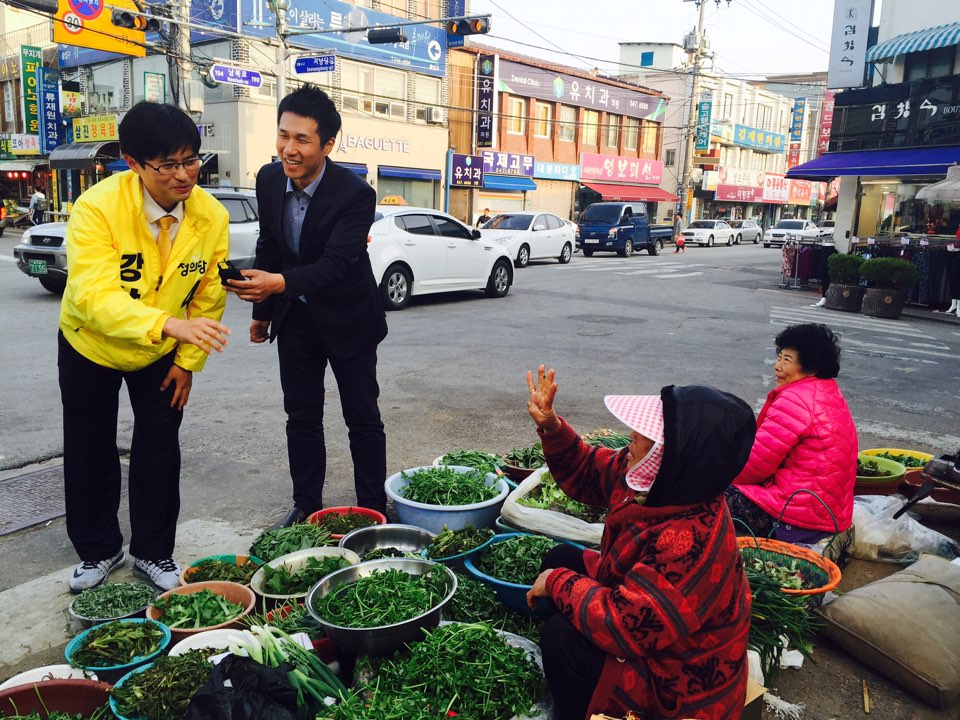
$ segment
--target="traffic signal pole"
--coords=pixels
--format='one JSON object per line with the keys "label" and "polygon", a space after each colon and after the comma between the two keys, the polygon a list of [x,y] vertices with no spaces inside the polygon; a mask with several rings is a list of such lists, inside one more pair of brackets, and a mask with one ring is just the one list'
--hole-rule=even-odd
{"label": "traffic signal pole", "polygon": [[[700,91],[700,64],[702,57],[702,47],[704,28],[706,0],[699,0],[699,15],[696,33],[696,44],[693,54],[693,60],[691,90],[689,101],[688,121],[685,136],[683,172],[678,188],[679,202],[684,209],[683,213],[677,213],[678,217],[685,215],[688,226],[692,219],[693,206],[692,199],[687,207],[687,194],[693,189],[690,185],[690,178],[692,171]],[[710,127],[706,131],[709,137]]]}

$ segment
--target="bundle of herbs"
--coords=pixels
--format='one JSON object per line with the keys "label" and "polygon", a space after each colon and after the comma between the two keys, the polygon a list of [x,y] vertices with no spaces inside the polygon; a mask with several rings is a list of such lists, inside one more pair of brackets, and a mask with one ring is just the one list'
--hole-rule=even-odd
{"label": "bundle of herbs", "polygon": [[327,622],[343,627],[354,628],[371,628],[394,624],[415,618],[433,609],[445,598],[449,591],[447,571],[442,567],[436,566],[425,574],[418,576],[393,568],[378,570],[349,584],[340,585],[327,595],[314,601],[314,611]]}
{"label": "bundle of herbs", "polygon": [[422,556],[418,553],[404,550],[396,547],[389,546],[372,549],[363,554],[363,561],[391,558],[412,558],[416,559]]}
{"label": "bundle of herbs", "polygon": [[80,644],[73,652],[70,658],[70,663],[75,666],[93,668],[102,668],[125,665],[136,659],[153,654],[160,648],[165,636],[164,631],[157,622],[127,622],[115,620],[96,627],[87,632]]}
{"label": "bundle of herbs", "polygon": [[577,518],[589,523],[603,523],[606,516],[606,510],[601,507],[587,505],[572,499],[561,490],[550,473],[544,473],[540,479],[540,484],[525,495],[517,499],[517,503],[524,506],[555,511]]}
{"label": "bundle of herbs", "polygon": [[343,702],[331,707],[326,708],[317,716],[317,720],[448,720],[452,716],[445,711],[431,706],[431,698],[417,690],[410,690],[401,698],[378,693],[375,682],[370,688],[365,688],[365,692],[350,692]]}
{"label": "bundle of herbs", "polygon": [[779,562],[772,560],[765,560],[760,557],[743,557],[744,566],[752,572],[765,574],[782,588],[794,590],[810,589],[810,582],[805,586],[801,571],[798,567],[799,561],[797,560]]}
{"label": "bundle of herbs", "polygon": [[511,466],[523,469],[537,469],[545,465],[545,458],[543,454],[541,442],[537,442],[532,447],[518,448],[513,448],[505,456],[506,462]]}
{"label": "bundle of herbs", "polygon": [[318,623],[310,614],[305,604],[297,601],[292,601],[269,612],[245,616],[241,622],[248,627],[257,626],[269,626],[277,629],[288,635],[304,633],[312,640],[317,640],[326,636]]}
{"label": "bundle of herbs", "polygon": [[284,555],[297,551],[331,544],[331,534],[326,528],[309,523],[300,523],[289,526],[266,531],[256,538],[250,548],[250,554],[269,562]]}
{"label": "bundle of herbs", "polygon": [[448,465],[472,467],[484,473],[496,473],[501,466],[505,464],[505,458],[487,452],[470,450],[459,450],[446,453],[441,457],[439,461],[441,465]]}
{"label": "bundle of herbs", "polygon": [[782,592],[780,582],[765,571],[756,571],[747,564],[745,568],[752,593],[751,624],[747,646],[760,654],[761,666],[765,680],[769,681],[778,672],[781,653],[785,650],[784,641],[788,647],[797,649],[806,657],[810,658],[813,650],[812,640],[816,627],[805,596],[790,595]]}
{"label": "bundle of herbs", "polygon": [[328,557],[309,557],[299,569],[293,570],[284,563],[273,569],[268,565],[263,568],[263,582],[262,589],[272,595],[286,596],[303,594],[307,593],[314,584],[327,575],[350,565],[349,561],[341,556],[330,556]]}
{"label": "bundle of herbs", "polygon": [[893,475],[891,471],[881,468],[875,460],[865,460],[858,458],[857,465],[857,476],[864,477],[885,477]]}
{"label": "bundle of herbs", "polygon": [[156,591],[149,586],[141,583],[106,583],[81,593],[71,603],[70,610],[77,617],[93,620],[119,618],[132,614],[145,608],[156,595]]}
{"label": "bundle of herbs", "polygon": [[249,559],[239,564],[235,562],[212,559],[207,559],[197,563],[191,567],[185,575],[185,579],[188,584],[192,583],[210,581],[227,581],[242,584],[248,584],[251,578],[259,568],[259,564]]}
{"label": "bundle of herbs", "polygon": [[179,656],[163,656],[145,670],[127,677],[123,683],[113,688],[112,693],[120,713],[126,717],[147,720],[181,720],[186,716],[188,707],[193,696],[209,679],[213,667],[208,661],[211,650],[191,650]]}
{"label": "bundle of herbs", "polygon": [[450,601],[444,608],[443,613],[444,620],[465,623],[485,622],[498,629],[524,637],[534,642],[539,642],[543,620],[535,615],[522,616],[507,609],[497,598],[495,592],[491,586],[467,576],[460,575],[458,579],[457,589]]}
{"label": "bundle of herbs", "polygon": [[206,588],[198,592],[189,594],[175,593],[159,598],[152,605],[163,613],[162,620],[170,629],[195,629],[206,628],[226,623],[242,614],[245,608],[242,604],[234,603]]}
{"label": "bundle of herbs", "polygon": [[484,473],[476,470],[469,472],[460,472],[450,467],[439,466],[420,468],[409,475],[402,473],[408,484],[401,488],[400,495],[408,500],[430,505],[453,506],[476,504],[489,500],[497,496],[499,490],[486,484]]}
{"label": "bundle of herbs", "polygon": [[928,461],[914,456],[886,451],[872,454],[876,456],[892,460],[901,464],[908,468],[921,468],[925,467]]}
{"label": "bundle of herbs", "polygon": [[369,527],[379,523],[376,518],[366,514],[358,512],[347,512],[343,513],[333,512],[329,512],[319,518],[318,524],[332,534],[340,535],[344,535],[356,529],[364,527]]}
{"label": "bundle of herbs", "polygon": [[488,528],[478,529],[468,525],[461,529],[450,530],[445,524],[442,530],[432,541],[427,550],[427,557],[432,559],[447,558],[462,554],[482,545],[494,535],[493,530]]}
{"label": "bundle of herbs", "polygon": [[630,444],[630,440],[629,436],[607,429],[600,428],[582,436],[582,438],[586,443],[596,447],[603,447],[611,449],[620,449]]}
{"label": "bundle of herbs", "polygon": [[487,623],[460,624],[455,622],[426,632],[424,640],[410,645],[390,658],[380,661],[373,669],[376,676],[365,688],[370,695],[379,698],[387,696],[401,703],[412,691],[427,698],[430,710],[452,713],[463,720],[498,720],[531,714],[533,708],[546,692],[543,673],[525,650],[510,645]]}
{"label": "bundle of herbs", "polygon": [[532,585],[540,573],[540,567],[545,554],[558,543],[544,536],[532,535],[518,535],[492,544],[485,549],[476,565],[479,570],[489,576],[502,581],[522,585]]}
{"label": "bundle of herbs", "polygon": [[[54,711],[45,711],[42,715],[38,710],[28,714],[3,715],[4,720],[108,720],[114,717],[107,704],[89,714]],[[35,686],[40,701],[43,703],[43,699],[39,692],[39,688]]]}

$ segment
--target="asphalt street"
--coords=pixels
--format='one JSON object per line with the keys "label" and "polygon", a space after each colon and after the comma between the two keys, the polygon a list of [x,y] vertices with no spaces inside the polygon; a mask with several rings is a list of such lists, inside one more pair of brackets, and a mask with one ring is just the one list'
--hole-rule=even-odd
{"label": "asphalt street", "polygon": [[[477,291],[417,299],[404,311],[388,314],[389,336],[379,349],[381,407],[387,429],[389,473],[427,463],[447,451],[463,447],[501,452],[536,441],[533,425],[526,413],[524,373],[541,362],[558,370],[557,408],[579,431],[619,426],[602,405],[604,394],[654,393],[667,384],[708,384],[739,394],[758,410],[773,384],[774,336],[786,324],[824,321],[842,335],[840,383],[856,420],[861,447],[908,447],[938,454],[960,448],[960,324],[919,319],[879,320],[812,307],[818,292],[780,288],[780,251],[753,246],[689,248],[685,254],[575,257],[569,265],[538,261],[516,272],[515,284],[504,299],[489,299]],[[181,433],[184,460],[179,560],[194,552],[232,552],[289,508],[290,483],[287,472],[283,413],[275,347],[248,342],[249,306],[230,296],[224,322],[233,330],[229,347],[196,376]],[[59,300],[17,270],[10,252],[17,235],[8,229],[0,245],[0,480],[59,463],[62,445],[56,362],[56,331]],[[817,648],[818,664],[782,673],[775,692],[788,701],[806,703],[806,720],[861,716],[860,680],[869,680],[874,704],[872,719],[957,717],[930,708],[823,641]],[[25,602],[22,586],[65,588],[66,568],[75,561],[62,518],[0,538],[0,622],[14,620],[2,607]],[[353,497],[351,463],[335,383],[327,373],[328,505],[349,503]],[[21,650],[0,658],[0,676],[56,659],[65,637],[23,641]],[[129,448],[132,424],[128,401],[121,395],[120,448]],[[69,598],[37,598],[48,613],[60,619]],[[862,568],[859,577],[888,574],[890,566]]]}

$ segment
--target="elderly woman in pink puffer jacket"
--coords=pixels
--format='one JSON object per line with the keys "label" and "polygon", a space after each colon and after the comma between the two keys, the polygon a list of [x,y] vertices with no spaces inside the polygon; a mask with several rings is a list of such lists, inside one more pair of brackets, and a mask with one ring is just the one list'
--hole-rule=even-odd
{"label": "elderly woman in pink puffer jacket", "polygon": [[826,326],[819,324],[803,324],[787,327],[776,337],[777,361],[775,365],[776,387],[770,392],[758,418],[756,436],[748,462],[725,494],[732,515],[745,523],[757,537],[773,536],[787,542],[814,545],[828,535],[851,528],[858,449],[856,430],[851,414],[835,379],[839,372],[838,337]]}

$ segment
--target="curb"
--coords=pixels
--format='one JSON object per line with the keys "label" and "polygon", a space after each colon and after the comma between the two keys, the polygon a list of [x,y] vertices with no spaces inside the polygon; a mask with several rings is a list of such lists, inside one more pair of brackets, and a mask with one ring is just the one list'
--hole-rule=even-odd
{"label": "curb", "polygon": [[960,326],[960,317],[952,313],[918,310],[904,308],[901,316],[909,318],[936,322],[958,326]]}

